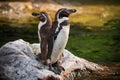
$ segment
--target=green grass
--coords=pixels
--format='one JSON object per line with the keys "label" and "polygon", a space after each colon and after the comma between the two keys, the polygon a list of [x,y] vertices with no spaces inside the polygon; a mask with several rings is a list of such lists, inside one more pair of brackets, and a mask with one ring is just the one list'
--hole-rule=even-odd
{"label": "green grass", "polygon": [[72,36],[70,35],[69,41],[67,47],[68,50],[73,51],[71,52],[78,56],[84,58],[85,58],[92,61],[108,61],[106,60],[110,59],[109,53],[110,51],[110,47],[112,46],[109,46],[113,43],[112,39],[109,38],[110,34],[106,32],[82,32],[78,34],[74,34],[70,33],[73,35],[74,35],[76,36]]}
{"label": "green grass", "polygon": [[67,49],[71,51],[74,54],[79,57],[81,57],[91,61],[100,62],[109,62],[120,61],[119,58],[120,53],[119,46],[120,48],[120,43],[119,41],[120,39],[118,39],[120,36],[118,33],[120,32],[120,27],[119,29],[120,24],[120,20],[112,20],[114,21],[110,21],[106,24],[108,25],[104,25],[104,28],[107,27],[111,26],[111,29],[107,30],[109,29],[105,29],[102,31],[96,31],[92,30],[94,31],[83,29],[82,30],[79,26],[75,25],[78,27],[71,26],[71,28],[70,37],[67,45]]}

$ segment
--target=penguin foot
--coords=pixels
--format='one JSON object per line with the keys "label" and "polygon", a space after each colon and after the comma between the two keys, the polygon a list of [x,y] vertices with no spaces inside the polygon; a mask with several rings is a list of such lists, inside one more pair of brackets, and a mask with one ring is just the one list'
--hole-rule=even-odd
{"label": "penguin foot", "polygon": [[62,66],[58,66],[58,67],[61,71],[65,71],[65,70]]}
{"label": "penguin foot", "polygon": [[49,68],[49,70],[53,71],[55,74],[59,74],[60,76],[61,72],[57,67],[51,67],[53,68]]}
{"label": "penguin foot", "polygon": [[61,74],[62,71],[66,71],[65,70],[62,66],[61,67],[58,61],[57,62],[51,65],[53,69],[50,71],[52,71],[57,74]]}
{"label": "penguin foot", "polygon": [[65,70],[62,66],[57,67],[59,66],[51,67],[49,65],[49,70],[53,71],[55,74],[59,74],[60,75],[62,71],[66,71]]}
{"label": "penguin foot", "polygon": [[54,66],[53,68],[51,64],[49,64],[49,70],[55,73],[55,74],[59,74],[62,73],[58,71],[57,67],[55,68]]}
{"label": "penguin foot", "polygon": [[48,69],[56,74],[59,74],[60,76],[60,72],[56,69],[54,68],[50,68]]}

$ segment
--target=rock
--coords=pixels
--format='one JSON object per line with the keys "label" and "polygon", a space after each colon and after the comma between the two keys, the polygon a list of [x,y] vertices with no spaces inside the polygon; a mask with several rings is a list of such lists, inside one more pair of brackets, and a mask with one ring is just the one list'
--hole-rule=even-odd
{"label": "rock", "polygon": [[76,70],[78,75],[79,72],[79,76],[82,76],[83,72],[85,74],[92,72],[90,71],[99,71],[104,70],[104,67],[97,64],[93,63],[81,58],[79,58],[75,56],[67,50],[64,50],[63,56],[62,59],[63,59],[62,63],[62,67],[66,68],[64,69],[66,70],[62,72],[61,75],[58,75],[53,72],[49,70],[48,71],[48,67],[42,64],[38,61],[36,59],[36,55],[40,53],[40,48],[39,50],[40,44],[37,43],[31,44],[21,39],[18,40],[10,42],[7,43],[0,48],[0,75],[2,79],[13,80],[63,80],[63,79],[67,80],[74,79],[75,76],[76,78]]}

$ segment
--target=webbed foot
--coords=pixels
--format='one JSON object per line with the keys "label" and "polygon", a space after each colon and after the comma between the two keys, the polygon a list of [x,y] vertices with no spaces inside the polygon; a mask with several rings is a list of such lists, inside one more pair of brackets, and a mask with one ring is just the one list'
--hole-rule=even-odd
{"label": "webbed foot", "polygon": [[60,75],[62,71],[60,68],[56,67],[53,67],[51,68],[48,69],[52,71],[56,74],[59,74]]}
{"label": "webbed foot", "polygon": [[56,63],[52,65],[51,66],[50,70],[54,72],[55,74],[59,74],[60,75],[62,71],[65,71],[65,69],[61,66],[58,64]]}

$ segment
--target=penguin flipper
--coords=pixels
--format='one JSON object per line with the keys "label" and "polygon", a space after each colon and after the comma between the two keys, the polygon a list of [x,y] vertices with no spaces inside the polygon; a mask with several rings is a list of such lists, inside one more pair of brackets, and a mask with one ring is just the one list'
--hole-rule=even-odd
{"label": "penguin flipper", "polygon": [[48,50],[47,59],[51,59],[51,56],[53,48],[54,41],[53,37],[49,37],[51,38],[48,40]]}
{"label": "penguin flipper", "polygon": [[46,56],[47,48],[46,50],[47,46],[47,40],[43,39],[41,39],[41,43],[40,48],[41,46],[41,52],[40,56],[39,56],[41,61],[44,62],[46,61]]}

